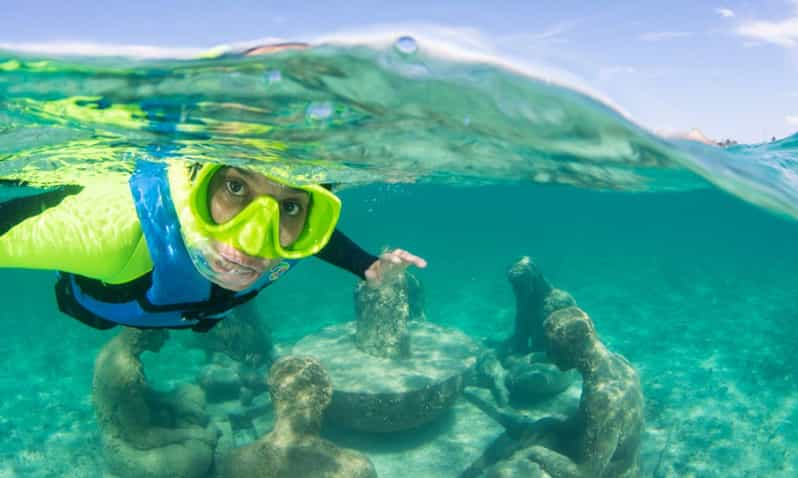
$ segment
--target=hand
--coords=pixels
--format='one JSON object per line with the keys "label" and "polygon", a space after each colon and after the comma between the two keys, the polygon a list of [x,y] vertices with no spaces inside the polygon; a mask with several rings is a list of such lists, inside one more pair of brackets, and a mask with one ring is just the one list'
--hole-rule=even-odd
{"label": "hand", "polygon": [[385,277],[402,272],[406,268],[411,265],[421,268],[425,268],[427,264],[426,260],[401,249],[395,249],[381,254],[378,260],[371,264],[365,272],[366,279],[369,286],[374,287],[378,286]]}

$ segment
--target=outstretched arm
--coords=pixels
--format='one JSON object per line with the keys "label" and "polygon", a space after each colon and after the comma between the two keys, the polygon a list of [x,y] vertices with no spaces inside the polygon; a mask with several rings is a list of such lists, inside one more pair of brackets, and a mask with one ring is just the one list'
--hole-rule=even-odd
{"label": "outstretched arm", "polygon": [[561,418],[550,416],[537,419],[532,418],[505,406],[498,406],[492,398],[490,391],[475,387],[466,387],[464,391],[464,397],[504,427],[508,435],[517,440],[521,440],[526,443],[546,444],[557,441],[559,436],[569,433],[572,428],[571,423]]}
{"label": "outstretched arm", "polygon": [[599,474],[585,474],[576,463],[566,456],[549,449],[542,446],[531,446],[520,452],[528,459],[536,463],[550,476],[560,478],[592,478],[600,476]]}
{"label": "outstretched arm", "polygon": [[362,279],[366,279],[365,272],[378,258],[362,249],[353,241],[337,229],[333,233],[328,243],[317,255],[317,257],[335,266],[348,271]]}
{"label": "outstretched arm", "polygon": [[534,446],[524,450],[527,458],[537,463],[551,476],[570,478],[586,478],[602,476],[611,460],[617,446],[619,435],[618,428],[603,424],[596,426],[587,426],[587,431],[582,438],[582,449],[578,457],[579,463],[575,462],[566,456],[541,446]]}
{"label": "outstretched arm", "polygon": [[414,265],[423,269],[427,264],[425,260],[401,249],[395,249],[384,253],[377,257],[365,251],[336,228],[327,245],[316,255],[321,259],[331,264],[346,270],[361,278],[373,284],[377,284],[386,274]]}

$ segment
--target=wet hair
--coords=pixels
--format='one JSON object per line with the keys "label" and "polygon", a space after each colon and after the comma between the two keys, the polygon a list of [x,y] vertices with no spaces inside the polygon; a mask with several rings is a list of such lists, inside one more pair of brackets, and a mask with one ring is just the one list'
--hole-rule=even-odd
{"label": "wet hair", "polygon": [[[190,176],[190,180],[193,181],[196,177],[197,174],[202,167],[202,163],[192,163],[189,167]],[[336,184],[334,183],[323,183],[319,185],[332,192]]]}

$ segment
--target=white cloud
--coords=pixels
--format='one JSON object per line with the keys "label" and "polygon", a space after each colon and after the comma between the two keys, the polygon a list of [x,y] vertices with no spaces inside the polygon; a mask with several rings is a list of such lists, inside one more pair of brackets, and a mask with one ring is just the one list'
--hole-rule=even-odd
{"label": "white cloud", "polygon": [[669,40],[679,38],[683,38],[687,37],[692,36],[692,32],[665,31],[663,32],[650,32],[644,33],[640,35],[640,39],[651,42],[658,41]]}
{"label": "white cloud", "polygon": [[778,45],[787,48],[792,48],[798,45],[798,0],[791,0],[790,2],[793,6],[793,15],[780,20],[774,21],[765,21],[761,20],[744,22],[735,29],[735,33],[741,36],[751,38]]}
{"label": "white cloud", "polygon": [[726,8],[716,8],[715,11],[718,14],[722,17],[727,18],[732,18],[736,16],[734,11],[730,9]]}
{"label": "white cloud", "polygon": [[791,48],[798,44],[798,16],[781,21],[774,22],[760,21],[749,22],[741,25],[736,29],[736,33],[742,36],[758,39],[766,42],[776,44],[784,47]]}
{"label": "white cloud", "polygon": [[787,115],[786,117],[785,115],[785,120],[789,125],[794,126],[798,126],[798,115]]}

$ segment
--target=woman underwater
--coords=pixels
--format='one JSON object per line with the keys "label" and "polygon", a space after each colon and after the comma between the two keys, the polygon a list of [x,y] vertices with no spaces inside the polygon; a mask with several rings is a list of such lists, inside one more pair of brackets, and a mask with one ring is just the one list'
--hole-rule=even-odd
{"label": "woman underwater", "polygon": [[364,251],[336,229],[342,203],[331,191],[320,185],[290,185],[250,170],[216,164],[157,163],[141,161],[128,182],[100,182],[82,188],[70,187],[0,204],[0,267],[59,270],[56,293],[59,309],[93,327],[105,329],[119,324],[139,328],[190,328],[196,331],[208,331],[231,309],[250,300],[303,259],[314,255],[375,284],[388,270],[412,265],[426,267],[425,260],[399,248],[376,257]]}

